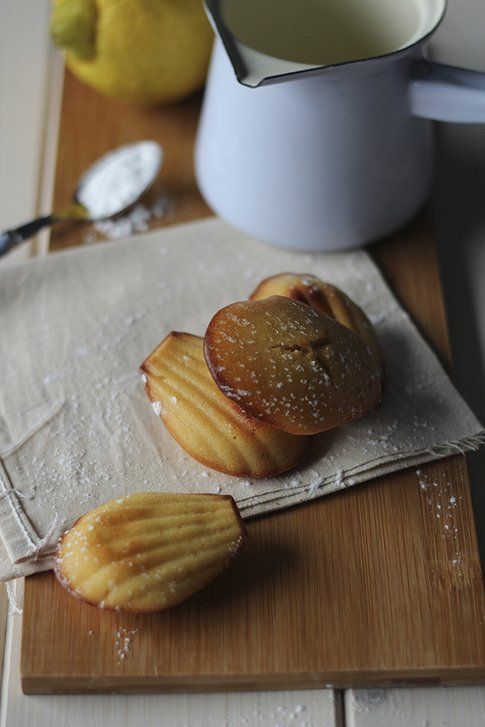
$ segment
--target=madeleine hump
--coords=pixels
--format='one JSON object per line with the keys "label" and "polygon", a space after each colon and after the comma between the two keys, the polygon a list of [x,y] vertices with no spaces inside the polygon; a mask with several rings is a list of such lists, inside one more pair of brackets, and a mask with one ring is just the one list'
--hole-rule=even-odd
{"label": "madeleine hump", "polygon": [[204,345],[205,357],[214,380],[225,395],[232,399],[251,416],[289,433],[304,435],[314,434],[328,430],[361,417],[380,401],[382,386],[380,364],[365,342],[358,335],[328,316],[319,314],[305,303],[282,296],[272,296],[263,300],[238,302],[221,309],[212,319],[205,334]]}

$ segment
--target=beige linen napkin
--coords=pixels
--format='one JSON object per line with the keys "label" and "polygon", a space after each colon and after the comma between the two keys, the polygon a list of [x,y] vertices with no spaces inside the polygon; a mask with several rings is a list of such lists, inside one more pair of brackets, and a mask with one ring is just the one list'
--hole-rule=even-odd
{"label": "beige linen napkin", "polygon": [[[61,532],[83,513],[108,499],[141,490],[217,492],[233,494],[245,517],[271,511],[341,489],[393,470],[479,446],[485,433],[451,383],[432,352],[393,297],[368,255],[361,251],[342,254],[306,255],[269,248],[214,219],[159,231],[133,240],[66,252],[0,270],[0,579],[7,579],[52,567],[52,551]],[[246,298],[262,278],[283,271],[310,272],[340,286],[364,308],[376,326],[384,350],[387,376],[383,405],[362,420],[316,438],[310,456],[298,469],[283,476],[257,481],[242,480],[210,471],[191,459],[171,438],[147,401],[137,367],[171,329],[202,334],[211,316],[223,305]]]}

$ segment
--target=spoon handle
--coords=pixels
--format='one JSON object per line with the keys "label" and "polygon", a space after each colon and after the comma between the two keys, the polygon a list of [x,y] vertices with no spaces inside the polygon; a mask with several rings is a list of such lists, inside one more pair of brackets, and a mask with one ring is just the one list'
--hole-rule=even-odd
{"label": "spoon handle", "polygon": [[53,215],[48,215],[46,216],[42,216],[16,228],[13,228],[0,233],[0,256],[4,255],[12,248],[35,234],[44,227],[54,224],[59,219]]}

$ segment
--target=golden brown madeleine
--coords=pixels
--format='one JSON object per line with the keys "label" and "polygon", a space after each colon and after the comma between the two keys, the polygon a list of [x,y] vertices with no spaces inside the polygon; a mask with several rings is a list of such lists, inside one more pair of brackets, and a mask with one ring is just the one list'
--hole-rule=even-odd
{"label": "golden brown madeleine", "polygon": [[234,401],[250,415],[285,431],[297,434],[312,434],[324,431],[361,417],[378,403],[381,393],[380,367],[376,357],[360,337],[328,316],[320,314],[304,303],[283,296],[273,296],[262,300],[238,302],[223,308],[212,319],[205,334],[204,345],[205,357],[213,377],[222,392]]}
{"label": "golden brown madeleine", "polygon": [[381,357],[378,341],[373,325],[360,307],[356,304],[342,291],[338,288],[321,280],[316,276],[305,274],[282,273],[263,280],[251,295],[249,300],[259,300],[275,295],[280,295],[300,301],[310,306],[319,313],[327,315],[353,331],[364,340],[376,356]]}
{"label": "golden brown madeleine", "polygon": [[72,593],[81,599],[104,608],[135,612],[154,611],[170,607],[183,601],[214,579],[240,551],[246,539],[246,531],[235,502],[230,496],[195,494],[173,494],[148,492],[113,500],[80,517],[72,528],[64,533],[58,545],[55,567],[56,578]]}
{"label": "golden brown madeleine", "polygon": [[249,477],[262,477],[275,475],[288,470],[295,466],[309,449],[311,439],[307,437],[297,437],[274,428],[249,416],[239,406],[222,394],[212,378],[204,358],[202,338],[188,334],[171,332],[142,365],[141,369],[145,376],[145,388],[155,410],[160,416],[173,437],[194,459],[211,468],[231,475]]}

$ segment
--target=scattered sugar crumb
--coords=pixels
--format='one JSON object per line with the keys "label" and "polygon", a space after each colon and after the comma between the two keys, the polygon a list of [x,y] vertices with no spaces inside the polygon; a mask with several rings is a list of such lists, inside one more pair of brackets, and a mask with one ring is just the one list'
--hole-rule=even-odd
{"label": "scattered sugar crumb", "polygon": [[157,416],[160,416],[162,409],[162,407],[161,402],[157,401],[153,401],[152,404],[153,411],[154,411]]}
{"label": "scattered sugar crumb", "polygon": [[115,644],[118,663],[120,663],[126,659],[131,649],[131,645],[133,638],[138,631],[138,629],[129,629],[121,627],[116,630],[115,639]]}
{"label": "scattered sugar crumb", "polygon": [[153,203],[149,205],[139,203],[124,214],[111,219],[100,220],[93,223],[92,228],[84,238],[85,244],[92,244],[97,242],[101,239],[115,240],[127,237],[135,233],[140,233],[149,230],[149,223],[154,219],[160,219],[169,215],[172,206],[171,201],[167,196],[161,196]]}

